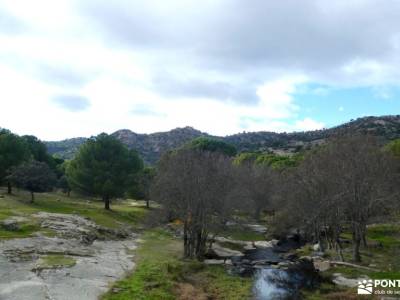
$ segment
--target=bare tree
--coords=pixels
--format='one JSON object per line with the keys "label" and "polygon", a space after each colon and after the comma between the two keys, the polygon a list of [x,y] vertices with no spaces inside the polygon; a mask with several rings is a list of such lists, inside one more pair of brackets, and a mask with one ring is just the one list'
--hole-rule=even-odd
{"label": "bare tree", "polygon": [[237,204],[241,206],[241,209],[246,210],[252,209],[254,216],[257,220],[260,218],[261,213],[264,209],[268,209],[272,210],[272,198],[274,195],[277,175],[277,171],[274,170],[266,164],[258,164],[251,161],[246,161],[237,165],[236,164],[234,169],[235,173],[236,183],[235,198],[237,198]]}
{"label": "bare tree", "polygon": [[229,192],[232,187],[232,166],[230,158],[218,152],[201,151],[201,150],[185,148],[165,155],[160,161],[157,175],[151,192],[152,198],[162,204],[163,208],[171,215],[182,220],[184,225],[184,253],[185,257],[202,259],[205,253],[207,239],[210,233],[222,224],[231,210],[229,203]]}
{"label": "bare tree", "polygon": [[301,225],[320,245],[337,249],[342,259],[341,247],[339,238],[344,226],[349,226],[353,239],[353,261],[360,261],[360,247],[362,243],[366,246],[366,227],[371,218],[375,216],[384,217],[393,205],[398,191],[396,192],[397,186],[392,182],[395,178],[392,159],[381,147],[380,143],[375,138],[368,136],[347,136],[337,138],[318,150],[309,153],[303,162],[289,178],[287,186],[289,202],[286,210],[286,214],[293,224]]}

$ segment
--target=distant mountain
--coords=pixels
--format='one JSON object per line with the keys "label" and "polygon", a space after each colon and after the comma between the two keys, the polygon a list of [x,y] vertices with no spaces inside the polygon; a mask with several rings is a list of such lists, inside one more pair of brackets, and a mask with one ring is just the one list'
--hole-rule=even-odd
{"label": "distant mountain", "polygon": [[202,136],[210,136],[191,127],[185,127],[183,128],[177,128],[167,132],[161,132],[149,134],[138,134],[126,129],[117,131],[111,135],[114,136],[125,144],[130,148],[138,151],[145,162],[149,164],[154,164],[160,157],[166,151],[180,147],[189,141]]}
{"label": "distant mountain", "polygon": [[65,159],[69,159],[73,158],[76,153],[81,145],[86,142],[87,138],[81,137],[77,137],[79,138],[73,138],[60,141],[52,142],[54,141],[46,142],[45,143],[46,145],[49,153]]}
{"label": "distant mountain", "polygon": [[[400,115],[394,116],[366,117],[357,119],[336,127],[321,130],[302,132],[285,133],[263,132],[245,132],[223,137],[213,136],[190,127],[177,128],[167,132],[161,132],[149,134],[138,134],[126,129],[120,130],[111,134],[132,149],[136,149],[147,164],[154,164],[160,157],[166,151],[177,148],[197,137],[204,136],[222,140],[235,146],[240,151],[270,151],[280,153],[288,153],[311,147],[316,144],[323,143],[327,138],[341,134],[371,134],[379,136],[386,140],[390,140],[400,138]],[[68,159],[72,158],[81,145],[86,141],[86,138],[74,138],[56,142],[46,142],[49,152],[63,158]]]}

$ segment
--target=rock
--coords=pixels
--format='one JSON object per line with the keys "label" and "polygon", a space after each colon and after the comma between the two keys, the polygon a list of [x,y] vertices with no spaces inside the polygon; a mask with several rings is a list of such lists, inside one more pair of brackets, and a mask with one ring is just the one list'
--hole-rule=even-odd
{"label": "rock", "polygon": [[272,240],[270,241],[256,241],[252,244],[256,247],[254,248],[271,248],[276,246],[278,242],[277,240]]}
{"label": "rock", "polygon": [[[2,240],[0,244],[0,300],[39,300],[46,299],[69,300],[79,300],[83,299],[92,300],[98,299],[104,293],[115,280],[122,277],[134,267],[132,251],[135,247],[135,241],[131,240],[95,241],[89,246],[82,244],[78,239],[66,239],[58,237],[32,237],[20,239]],[[76,264],[67,268],[49,269],[40,270],[40,274],[31,272],[44,255],[59,255],[71,256],[76,260]]]}
{"label": "rock", "polygon": [[224,224],[227,226],[233,226],[237,225],[237,223],[233,221],[228,221]]}
{"label": "rock", "polygon": [[243,247],[243,250],[247,251],[248,250],[252,250],[257,249],[252,245],[254,244],[250,243],[246,245]]}
{"label": "rock", "polygon": [[92,244],[96,240],[119,240],[128,238],[131,234],[129,230],[121,229],[112,229],[100,226],[88,219],[74,214],[61,214],[55,213],[39,212],[33,216],[38,219],[41,227],[50,229],[56,232],[57,236],[69,239],[71,238],[79,240],[83,244],[88,245]]}
{"label": "rock", "polygon": [[289,263],[287,262],[279,262],[278,265],[279,268],[285,268],[289,266]]}
{"label": "rock", "polygon": [[2,222],[2,226],[5,230],[10,231],[18,231],[20,228],[18,221],[14,219],[10,218],[8,219],[7,219]]}
{"label": "rock", "polygon": [[361,277],[356,279],[352,279],[344,277],[341,273],[334,273],[333,276],[333,280],[332,280],[336,285],[354,288],[354,287],[358,286],[358,282],[369,278],[365,276],[366,277]]}
{"label": "rock", "polygon": [[329,261],[316,261],[314,260],[313,262],[315,269],[321,272],[324,272],[330,269],[330,265]]}
{"label": "rock", "polygon": [[209,250],[207,254],[207,257],[218,258],[230,258],[234,256],[243,256],[244,254],[239,251],[230,249],[229,248],[225,248],[217,244],[214,244],[212,248],[212,249]]}
{"label": "rock", "polygon": [[265,226],[258,224],[245,224],[244,226],[248,227],[250,229],[255,232],[263,234],[267,232],[267,228]]}
{"label": "rock", "polygon": [[318,242],[316,245],[315,243],[312,247],[314,252],[315,251],[320,251],[321,247],[320,249],[320,246]]}
{"label": "rock", "polygon": [[308,256],[302,256],[301,255],[300,260],[304,260],[313,261],[312,257]]}
{"label": "rock", "polygon": [[249,264],[253,262],[248,259],[242,259],[241,262],[243,264]]}
{"label": "rock", "polygon": [[218,236],[214,238],[214,241],[222,243],[228,242],[227,243],[235,244],[243,246],[252,245],[252,242],[237,240],[227,238],[223,237],[218,237]]}
{"label": "rock", "polygon": [[225,260],[221,259],[207,259],[203,261],[205,263],[203,264],[212,265],[221,265],[225,264]]}
{"label": "rock", "polygon": [[283,253],[282,258],[286,260],[293,261],[297,259],[298,257],[299,256],[295,253],[286,253],[288,254],[284,254]]}

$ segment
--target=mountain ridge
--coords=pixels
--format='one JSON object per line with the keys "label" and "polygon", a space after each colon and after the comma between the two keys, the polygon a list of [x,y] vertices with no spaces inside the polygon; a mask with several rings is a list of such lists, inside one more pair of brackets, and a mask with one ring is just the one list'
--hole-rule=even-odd
{"label": "mountain ridge", "polygon": [[[121,129],[111,134],[131,149],[136,149],[143,159],[148,164],[154,164],[166,151],[177,148],[193,139],[202,136],[222,140],[235,146],[239,152],[246,151],[270,151],[280,153],[288,153],[311,147],[316,144],[323,143],[326,139],[339,134],[354,134],[358,133],[365,134],[370,133],[381,137],[385,140],[389,140],[400,138],[400,115],[388,115],[384,116],[371,116],[359,118],[334,127],[319,130],[287,133],[286,132],[280,133],[266,131],[250,132],[245,132],[224,136],[215,136],[201,131],[189,126],[176,128],[169,131],[146,134],[136,133],[128,129]],[[50,153],[63,158],[68,159],[72,158],[79,148],[88,138],[79,137],[81,138],[73,138],[55,142],[45,142]]]}

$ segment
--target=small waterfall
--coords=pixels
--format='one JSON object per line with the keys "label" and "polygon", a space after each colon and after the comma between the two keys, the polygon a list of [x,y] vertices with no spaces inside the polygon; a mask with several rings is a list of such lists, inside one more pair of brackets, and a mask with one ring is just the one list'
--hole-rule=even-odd
{"label": "small waterfall", "polygon": [[254,276],[255,280],[253,291],[254,296],[255,296],[254,300],[276,300],[291,299],[291,293],[283,283],[289,281],[288,274],[285,270],[267,268],[263,268],[257,270]]}

